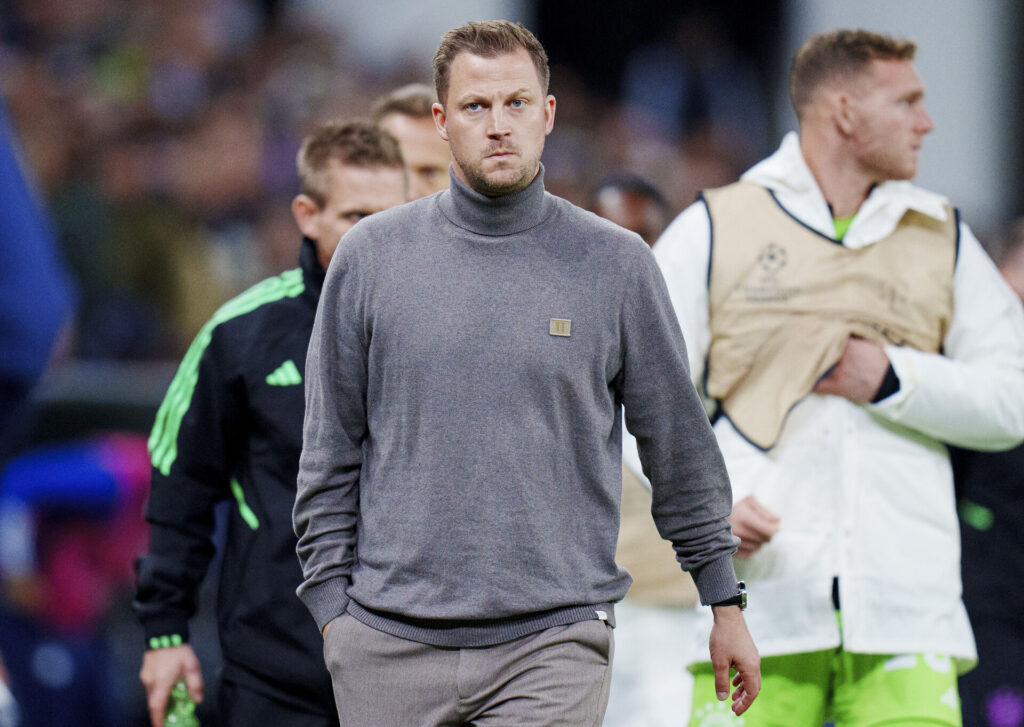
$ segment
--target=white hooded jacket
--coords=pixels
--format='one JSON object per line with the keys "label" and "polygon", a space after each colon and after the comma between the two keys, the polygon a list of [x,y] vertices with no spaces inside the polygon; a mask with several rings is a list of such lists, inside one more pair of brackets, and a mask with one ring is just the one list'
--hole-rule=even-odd
{"label": "white hooded jacket", "polygon": [[[790,411],[777,446],[765,452],[749,444],[723,416],[714,427],[733,483],[734,503],[751,494],[781,517],[779,532],[749,560],[736,559],[738,576],[747,582],[750,603],[746,620],[762,656],[809,652],[843,645],[849,652],[888,654],[917,653],[949,655],[965,670],[976,660],[975,646],[961,597],[958,521],[946,443],[980,449],[1007,449],[1024,440],[1024,316],[1018,301],[966,225],[961,222],[958,259],[954,277],[954,315],[940,355],[894,346],[884,348],[900,381],[900,391],[873,405],[859,405],[837,396],[810,394]],[[710,338],[707,291],[711,227],[706,206],[699,201],[683,212],[667,229],[654,248],[686,339],[694,381],[701,382]],[[830,238],[835,237],[831,212],[800,151],[798,135],[790,133],[777,152],[745,173],[742,178],[768,187],[791,216]],[[945,220],[944,198],[900,180],[876,186],[855,216],[841,244],[855,249],[889,236],[909,208]],[[697,635],[690,662],[708,661],[709,609],[705,609],[705,627]],[[843,634],[836,621],[831,594],[834,576],[839,579]]]}

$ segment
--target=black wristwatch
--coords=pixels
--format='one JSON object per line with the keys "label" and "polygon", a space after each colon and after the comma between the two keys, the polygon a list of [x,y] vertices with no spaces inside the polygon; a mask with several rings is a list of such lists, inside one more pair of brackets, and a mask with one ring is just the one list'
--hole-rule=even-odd
{"label": "black wristwatch", "polygon": [[741,610],[745,610],[747,606],[747,595],[744,581],[739,581],[737,584],[738,593],[730,598],[715,603],[709,604],[712,606],[739,606]]}

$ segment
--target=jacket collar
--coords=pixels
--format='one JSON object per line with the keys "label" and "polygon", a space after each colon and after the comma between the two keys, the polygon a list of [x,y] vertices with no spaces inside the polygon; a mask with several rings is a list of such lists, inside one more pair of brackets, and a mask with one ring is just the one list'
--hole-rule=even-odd
{"label": "jacket collar", "polygon": [[[791,214],[826,237],[834,238],[834,227],[831,211],[800,150],[799,137],[796,132],[790,132],[784,138],[778,150],[743,174],[742,179],[756,183],[771,190],[779,204]],[[908,210],[913,210],[941,221],[946,221],[948,202],[945,197],[920,188],[907,181],[888,181],[874,188],[859,209],[843,241],[846,247],[859,248],[887,237],[892,233]]]}
{"label": "jacket collar", "polygon": [[514,193],[498,197],[489,197],[474,190],[464,183],[450,170],[450,188],[440,195],[439,204],[441,211],[453,224],[477,234],[495,237],[517,234],[536,226],[545,220],[554,207],[554,200],[544,192],[544,169],[542,164],[536,177],[526,188]]}
{"label": "jacket collar", "polygon": [[312,294],[317,301],[319,299],[326,273],[319,261],[315,242],[311,239],[304,236],[300,250],[299,263],[302,272],[306,290]]}

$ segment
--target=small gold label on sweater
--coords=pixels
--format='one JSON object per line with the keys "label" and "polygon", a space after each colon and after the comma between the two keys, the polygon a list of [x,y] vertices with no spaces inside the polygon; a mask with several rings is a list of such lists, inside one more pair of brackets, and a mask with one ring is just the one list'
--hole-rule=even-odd
{"label": "small gold label on sweater", "polygon": [[570,337],[571,333],[571,320],[567,319],[562,319],[552,318],[550,321],[549,333],[553,336]]}

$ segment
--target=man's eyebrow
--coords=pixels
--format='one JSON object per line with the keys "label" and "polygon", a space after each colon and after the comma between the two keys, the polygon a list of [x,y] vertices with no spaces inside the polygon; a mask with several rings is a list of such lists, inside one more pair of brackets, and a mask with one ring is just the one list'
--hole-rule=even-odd
{"label": "man's eyebrow", "polygon": [[[490,102],[491,96],[483,92],[475,91],[470,91],[457,100],[458,105],[464,105],[468,103]],[[511,92],[504,94],[506,98],[510,98],[520,96],[532,96],[535,94],[526,86],[518,88]]]}

